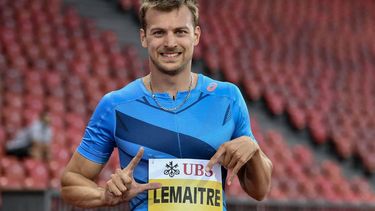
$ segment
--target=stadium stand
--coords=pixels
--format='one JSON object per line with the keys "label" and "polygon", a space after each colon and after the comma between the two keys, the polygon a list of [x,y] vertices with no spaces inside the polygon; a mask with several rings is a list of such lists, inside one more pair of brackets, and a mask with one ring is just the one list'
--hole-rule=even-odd
{"label": "stadium stand", "polygon": [[[375,88],[372,82],[375,54],[375,44],[371,39],[374,33],[373,25],[375,4],[370,0],[353,1],[326,0],[318,1],[226,0],[218,4],[216,0],[205,0],[201,2],[201,25],[205,32],[194,58],[202,59],[212,74],[219,72],[228,80],[242,86],[248,99],[255,102],[263,97],[270,112],[276,115],[285,113],[289,116],[291,125],[300,130],[307,128],[317,144],[331,142],[335,144],[337,154],[344,158],[358,155],[368,172],[375,172],[375,146],[372,141],[375,124],[375,114],[371,109],[375,104]],[[133,79],[145,73],[143,62],[134,46],[120,47],[116,34],[110,31],[100,31],[93,21],[80,17],[73,7],[63,9],[61,0],[17,0],[2,0],[0,7],[0,146],[4,146],[18,131],[37,117],[40,112],[46,110],[51,113],[54,135],[51,147],[52,157],[48,162],[26,159],[21,160],[4,154],[4,147],[0,147],[0,190],[59,189],[59,176],[80,140],[87,121],[101,96],[106,92],[123,86]],[[290,147],[280,132],[273,130],[263,132],[254,117],[251,124],[256,137],[261,146],[274,163],[273,185],[266,202],[302,202],[353,205],[374,205],[375,195],[366,178],[360,177],[349,179],[344,176],[337,163],[328,160],[318,163],[311,148],[302,144]],[[118,165],[116,150],[97,181],[102,185]],[[242,190],[237,179],[227,190],[228,197],[252,201]],[[138,10],[139,0],[120,0],[123,11]]]}
{"label": "stadium stand", "polygon": [[[357,155],[363,163],[367,171],[373,172],[375,168],[372,139],[374,128],[374,113],[371,109],[374,105],[373,97],[375,93],[375,87],[370,81],[373,76],[375,46],[371,39],[374,33],[373,26],[374,16],[370,12],[374,7],[373,1],[310,1],[302,3],[301,1],[226,1],[221,4],[209,0],[201,2],[201,9],[205,11],[202,15],[201,19],[203,27],[207,31],[202,38],[203,58],[207,63],[210,70],[220,69],[227,80],[241,84],[251,100],[258,100],[261,96],[265,99],[268,108],[274,115],[279,115],[285,112],[289,115],[291,124],[298,129],[308,128],[317,145],[330,141],[334,144],[337,154],[345,159]],[[217,43],[216,47],[211,45]]]}
{"label": "stadium stand", "polygon": [[[118,88],[129,81],[130,77],[136,77],[139,71],[132,71],[141,68],[142,63],[131,47],[120,49],[116,40],[116,35],[110,32],[100,33],[95,27],[94,23],[79,17],[73,8],[68,8],[61,14],[61,1],[51,1],[47,3],[43,1],[2,1],[1,10],[1,73],[1,89],[3,94],[1,100],[1,119],[2,125],[0,129],[1,157],[1,187],[5,189],[10,188],[44,188],[51,187],[58,188],[60,174],[80,140],[84,128],[88,119],[88,114],[92,112],[98,101],[105,92]],[[51,113],[54,136],[51,147],[52,153],[51,161],[47,164],[29,160],[19,160],[4,155],[4,144],[14,136],[16,132],[36,118],[41,110],[47,110]],[[12,176],[17,172],[17,177]],[[44,181],[38,181],[43,177]]]}
{"label": "stadium stand", "polygon": [[[345,159],[355,155],[359,156],[368,171],[373,172],[375,168],[374,155],[370,155],[374,148],[372,141],[373,134],[375,114],[371,109],[373,105],[374,87],[371,83],[374,53],[375,46],[371,39],[374,32],[372,25],[374,17],[370,9],[375,7],[372,1],[310,1],[303,3],[296,1],[225,1],[219,4],[213,0],[201,1],[201,9],[205,11],[201,16],[201,24],[204,31],[197,55],[205,61],[211,72],[222,71],[226,79],[242,85],[250,100],[257,100],[263,96],[270,111],[275,114],[287,113],[293,126],[299,129],[308,128],[317,144],[321,144],[327,141],[332,141],[338,154]],[[127,10],[133,8],[138,9],[140,3],[135,0],[121,0],[122,7]],[[356,141],[359,137],[362,141],[355,146]]]}

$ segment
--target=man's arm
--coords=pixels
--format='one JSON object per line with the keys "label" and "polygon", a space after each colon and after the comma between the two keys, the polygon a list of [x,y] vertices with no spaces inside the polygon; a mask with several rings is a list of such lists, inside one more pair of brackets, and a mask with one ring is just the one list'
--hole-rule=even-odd
{"label": "man's arm", "polygon": [[[252,158],[243,166],[242,166],[237,174],[242,188],[247,194],[257,200],[262,200],[266,195],[269,191],[271,186],[271,177],[273,165],[269,158],[263,153],[259,146],[257,150]],[[256,144],[255,142],[252,143]]]}
{"label": "man's arm", "polygon": [[89,208],[90,207],[94,207],[105,206],[103,198],[104,193],[104,189],[97,186],[97,184],[93,181],[99,174],[103,167],[103,165],[98,164],[91,161],[87,159],[82,156],[76,151],[68,164],[62,176],[61,181],[61,192],[63,199],[67,202],[72,204],[76,206]]}
{"label": "man's arm", "polygon": [[61,184],[62,188],[61,192],[64,200],[76,206],[88,208],[106,206],[110,206],[129,201],[131,199],[140,193],[148,190],[160,188],[160,183],[152,183],[140,184],[135,181],[133,177],[133,173],[135,168],[142,157],[144,152],[143,148],[140,149],[134,158],[130,162],[126,168],[122,169],[117,169],[116,171],[106,183],[106,187],[100,187],[93,181],[99,174],[103,167],[103,165],[97,164],[83,157],[79,153],[75,152],[71,160],[67,166],[61,179]]}
{"label": "man's arm", "polygon": [[215,163],[219,163],[227,169],[232,171],[227,180],[228,185],[230,185],[235,175],[238,175],[241,186],[247,194],[257,200],[262,200],[270,190],[271,183],[272,165],[271,161],[267,157],[261,150],[257,143],[251,140],[251,138],[246,136],[242,136],[233,140],[232,140],[221,145],[213,157],[212,157],[207,165],[206,170],[209,171]]}

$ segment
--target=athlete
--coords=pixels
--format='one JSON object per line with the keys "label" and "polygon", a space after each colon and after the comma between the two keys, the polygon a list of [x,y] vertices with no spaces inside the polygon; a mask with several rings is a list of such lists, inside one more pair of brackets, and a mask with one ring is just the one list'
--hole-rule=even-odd
{"label": "athlete", "polygon": [[[262,151],[252,135],[247,107],[239,89],[231,83],[217,81],[191,71],[192,58],[194,48],[199,42],[201,31],[198,25],[198,10],[196,0],[142,0],[140,15],[141,22],[140,37],[142,46],[148,50],[150,74],[136,80],[119,90],[108,93],[100,101],[87,126],[81,143],[68,164],[61,179],[62,189],[62,197],[68,202],[80,207],[97,207],[114,205],[128,201],[132,210],[148,210],[148,196],[147,191],[162,188],[160,183],[148,183],[148,160],[162,158],[184,158],[209,160],[205,171],[210,172],[215,164],[220,164],[224,169],[223,176],[224,183],[230,185],[236,174],[244,191],[257,200],[262,200],[270,189],[272,163]],[[99,187],[94,181],[113,151],[114,147],[118,147],[121,167],[114,172],[104,187]],[[230,170],[230,175],[226,175],[226,170]],[[226,210],[224,201],[223,210]]]}

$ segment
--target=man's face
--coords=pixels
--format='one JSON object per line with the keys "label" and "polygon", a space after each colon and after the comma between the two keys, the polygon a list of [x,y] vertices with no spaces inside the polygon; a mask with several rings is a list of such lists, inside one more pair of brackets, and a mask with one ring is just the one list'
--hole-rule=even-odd
{"label": "man's face", "polygon": [[145,18],[147,25],[146,30],[141,29],[140,32],[142,46],[148,49],[149,57],[151,62],[150,65],[151,70],[157,70],[169,75],[175,75],[184,70],[191,68],[191,63],[194,47],[199,43],[200,31],[199,26],[194,27],[192,14],[186,6],[183,6],[178,9],[175,9],[169,12],[160,11],[155,9],[149,9],[146,14]]}

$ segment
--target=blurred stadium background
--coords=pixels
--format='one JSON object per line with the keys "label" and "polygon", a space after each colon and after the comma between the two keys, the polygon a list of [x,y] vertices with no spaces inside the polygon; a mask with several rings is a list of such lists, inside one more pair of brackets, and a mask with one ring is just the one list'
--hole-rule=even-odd
{"label": "blurred stadium background", "polygon": [[[217,79],[231,81],[240,86],[247,101],[251,115],[253,131],[259,143],[274,164],[272,190],[264,202],[255,202],[242,191],[237,181],[227,189],[228,204],[229,210],[375,210],[375,109],[375,1],[369,0],[200,0],[200,23],[203,33],[201,42],[195,51],[194,70],[211,76]],[[132,80],[147,74],[146,51],[140,48],[138,33],[138,0],[0,0],[0,185],[1,195],[0,210],[83,210],[66,205],[59,197],[59,176],[75,148],[79,143],[86,124],[98,101],[104,93],[122,87]],[[29,124],[42,110],[51,112],[54,135],[51,147],[52,157],[48,162],[26,159],[21,160],[4,154],[4,146],[19,130]],[[116,151],[98,179],[102,185],[118,165]],[[95,210],[128,210],[124,206]]]}

